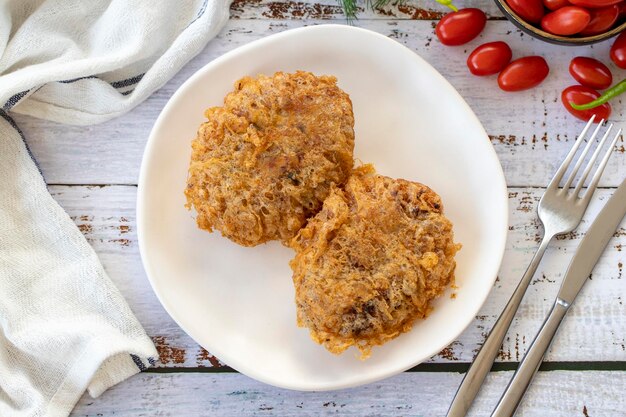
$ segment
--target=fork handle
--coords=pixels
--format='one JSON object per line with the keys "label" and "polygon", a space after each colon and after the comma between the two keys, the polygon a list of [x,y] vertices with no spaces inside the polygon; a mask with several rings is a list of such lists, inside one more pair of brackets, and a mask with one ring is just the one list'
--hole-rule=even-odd
{"label": "fork handle", "polygon": [[464,417],[467,413],[493,363],[498,354],[505,336],[518,309],[522,299],[535,273],[549,243],[553,239],[554,234],[544,234],[542,241],[517,287],[474,360],[463,380],[447,413],[447,417]]}
{"label": "fork handle", "polygon": [[567,303],[558,298],[552,309],[523,359],[504,392],[492,414],[491,417],[509,417],[513,416],[523,396],[539,368],[559,326],[569,307]]}

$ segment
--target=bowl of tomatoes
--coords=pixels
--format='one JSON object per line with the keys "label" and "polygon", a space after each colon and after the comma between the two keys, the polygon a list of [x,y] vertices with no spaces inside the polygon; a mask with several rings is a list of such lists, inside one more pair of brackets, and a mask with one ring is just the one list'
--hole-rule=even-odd
{"label": "bowl of tomatoes", "polygon": [[626,29],[626,0],[495,0],[496,4],[507,18],[524,32],[534,37],[553,44],[576,46],[590,44],[602,41],[617,35]]}

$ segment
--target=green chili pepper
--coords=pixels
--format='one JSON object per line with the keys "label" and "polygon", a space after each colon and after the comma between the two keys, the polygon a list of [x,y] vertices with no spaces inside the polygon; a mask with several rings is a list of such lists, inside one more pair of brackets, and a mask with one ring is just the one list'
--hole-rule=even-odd
{"label": "green chili pepper", "polygon": [[434,0],[438,3],[448,7],[455,12],[459,11],[458,10],[458,8],[452,4],[452,0]]}
{"label": "green chili pepper", "polygon": [[569,103],[571,107],[576,110],[587,110],[592,109],[601,105],[618,96],[626,91],[626,80],[623,80],[609,89],[604,92],[601,96],[591,102],[579,105],[572,102]]}

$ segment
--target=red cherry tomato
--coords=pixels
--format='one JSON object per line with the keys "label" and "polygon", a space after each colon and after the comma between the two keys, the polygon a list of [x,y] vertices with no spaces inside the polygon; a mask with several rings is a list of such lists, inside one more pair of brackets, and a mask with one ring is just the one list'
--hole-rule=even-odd
{"label": "red cherry tomato", "polygon": [[541,21],[541,25],[542,29],[552,34],[566,36],[575,34],[585,29],[591,20],[591,13],[582,7],[570,6],[566,6],[544,16]]}
{"label": "red cherry tomato", "polygon": [[575,85],[567,88],[562,92],[561,98],[564,106],[574,116],[587,122],[594,114],[596,123],[603,119],[607,121],[611,113],[611,107],[609,103],[606,103],[592,109],[586,110],[576,110],[571,107],[569,103],[572,102],[576,104],[585,104],[594,100],[600,96],[600,93],[588,87],[579,85]]}
{"label": "red cherry tomato", "polygon": [[542,0],[507,0],[507,3],[514,12],[520,17],[524,20],[530,23],[536,24],[540,22],[545,13],[543,4]]}
{"label": "red cherry tomato", "polygon": [[618,20],[622,20],[622,19],[626,18],[626,2],[622,2],[617,5],[619,8],[619,13]]}
{"label": "red cherry tomato", "polygon": [[626,70],[626,32],[622,32],[617,38],[613,44],[610,50],[610,56],[613,62],[619,67]]}
{"label": "red cherry tomato", "polygon": [[571,3],[567,0],[543,0],[545,7],[552,11],[559,9],[566,6],[571,6]]}
{"label": "red cherry tomato", "polygon": [[471,73],[478,76],[484,76],[498,73],[503,70],[510,61],[512,57],[512,52],[510,47],[504,42],[498,41],[483,44],[476,48],[469,56],[467,61],[467,65]]}
{"label": "red cherry tomato", "polygon": [[580,35],[587,36],[591,36],[605,32],[613,26],[617,20],[620,13],[620,5],[613,5],[602,8],[590,9],[589,11],[591,15],[591,19],[587,27],[580,32]]}
{"label": "red cherry tomato", "polygon": [[498,75],[498,84],[501,89],[505,91],[519,91],[532,88],[540,84],[547,76],[549,72],[549,68],[547,63],[543,57],[537,56],[527,56],[513,61]]}
{"label": "red cherry tomato", "polygon": [[624,0],[569,0],[570,3],[577,6],[588,8],[600,8],[617,4]]}
{"label": "red cherry tomato", "polygon": [[485,26],[486,22],[486,14],[479,9],[473,8],[465,8],[458,11],[446,14],[436,25],[436,34],[439,39],[444,45],[453,46],[465,44],[478,36]]}
{"label": "red cherry tomato", "polygon": [[569,71],[573,78],[581,84],[588,87],[601,90],[609,87],[612,83],[612,74],[608,67],[601,62],[595,59],[586,57],[576,57],[570,62]]}

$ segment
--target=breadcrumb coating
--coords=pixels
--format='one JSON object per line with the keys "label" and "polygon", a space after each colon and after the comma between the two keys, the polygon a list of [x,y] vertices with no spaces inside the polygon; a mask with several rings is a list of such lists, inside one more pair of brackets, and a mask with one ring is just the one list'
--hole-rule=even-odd
{"label": "breadcrumb coating", "polygon": [[454,280],[455,254],[461,247],[453,241],[452,223],[443,215],[443,207],[440,197],[425,185],[401,179],[394,179],[375,174],[372,166],[366,165],[354,170],[344,189],[333,187],[321,210],[298,234],[289,244],[297,252],[290,264],[296,291],[297,321],[299,326],[309,328],[312,339],[337,355],[353,345],[360,349],[363,359],[369,356],[373,346],[382,344],[411,329],[416,319],[426,317],[431,310],[430,302],[441,294]]}
{"label": "breadcrumb coating", "polygon": [[253,246],[272,240],[289,241],[322,206],[332,187],[344,185],[353,167],[354,131],[354,117],[349,96],[336,86],[336,78],[331,76],[316,76],[311,73],[299,71],[293,74],[278,72],[272,76],[245,77],[236,82],[234,91],[226,95],[223,106],[210,108],[205,112],[207,121],[201,125],[192,144],[192,153],[186,190],[187,207],[196,209],[198,226],[208,231],[219,230],[224,236],[241,245]]}

